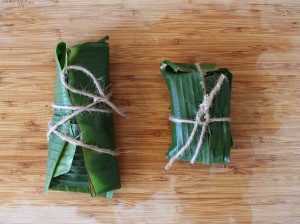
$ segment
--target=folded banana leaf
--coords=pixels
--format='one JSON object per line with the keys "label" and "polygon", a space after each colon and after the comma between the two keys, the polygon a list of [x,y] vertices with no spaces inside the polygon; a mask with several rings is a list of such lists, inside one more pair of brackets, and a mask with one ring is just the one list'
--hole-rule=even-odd
{"label": "folded banana leaf", "polygon": [[[89,193],[93,196],[100,195],[111,199],[113,195],[113,191],[121,187],[117,158],[109,154],[99,153],[89,149],[69,143],[52,133],[49,138],[48,151],[47,173],[46,174],[45,193],[50,189],[54,190],[74,192]],[[79,65],[89,70],[99,81],[105,92],[109,92],[109,46],[106,42],[108,36],[97,42],[89,42],[81,44],[68,48],[65,42],[58,43],[55,50],[56,71],[57,69],[55,84],[55,95],[54,104],[58,105],[75,106],[85,106],[94,100],[90,98],[70,91],[64,87],[60,78],[60,73],[65,66],[74,65]],[[99,147],[115,150],[114,131],[113,115],[109,113],[83,112],[62,125],[57,129],[62,133],[76,139],[79,139],[88,144],[95,145]],[[68,84],[77,89],[81,89],[91,93],[96,93],[96,89],[90,78],[79,71],[68,70]],[[54,124],[72,112],[71,110],[54,109],[52,124]],[[105,108],[105,104],[100,104],[97,108]]]}
{"label": "folded banana leaf", "polygon": [[[160,68],[161,72],[167,84],[171,100],[171,113],[173,117],[194,120],[200,105],[203,101],[204,96],[203,92],[201,75],[194,64],[183,64],[173,63],[169,61],[162,61]],[[196,161],[206,165],[210,165],[216,163],[226,164],[230,162],[230,152],[233,145],[229,122],[213,122],[208,124],[200,150],[199,154]],[[212,64],[204,64],[200,67],[205,75],[204,78],[207,94],[214,88],[221,74],[224,74],[227,79],[222,85],[219,93],[214,97],[212,105],[209,110],[210,116],[216,118],[230,117],[230,99],[232,79],[232,75],[226,67],[218,69],[216,65]],[[185,145],[189,138],[195,124],[189,123],[172,122],[172,142],[166,156],[169,159],[175,156],[178,151]],[[190,145],[178,160],[191,161],[198,143],[201,132],[201,127],[198,127],[195,137]]]}

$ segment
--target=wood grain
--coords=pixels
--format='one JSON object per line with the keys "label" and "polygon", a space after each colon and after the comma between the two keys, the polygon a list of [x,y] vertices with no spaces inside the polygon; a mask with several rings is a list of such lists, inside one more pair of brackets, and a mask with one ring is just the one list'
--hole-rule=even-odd
{"label": "wood grain", "polygon": [[[58,1],[18,1],[4,1],[0,2],[0,195],[0,223],[190,223],[299,223],[300,217],[300,86],[300,2],[295,0],[259,1],[212,1],[107,1]],[[51,192],[47,195],[43,195],[47,156],[47,144],[46,133],[48,121],[52,116],[52,111],[49,107],[53,101],[55,72],[54,47],[59,40],[66,40],[70,45],[97,40],[106,34],[110,35],[110,68],[114,102],[128,112],[130,119],[126,121],[115,115],[115,125],[117,145],[124,152],[119,161],[123,188],[116,192],[112,201],[100,197],[92,198],[87,194]],[[166,163],[165,154],[171,141],[171,132],[168,120],[170,100],[167,88],[159,71],[159,63],[164,59],[188,63],[199,61],[203,63],[215,63],[222,67],[228,67],[234,75],[232,95],[232,129],[235,146],[232,152],[232,162],[227,166],[205,166],[178,162],[170,171],[163,170]]]}

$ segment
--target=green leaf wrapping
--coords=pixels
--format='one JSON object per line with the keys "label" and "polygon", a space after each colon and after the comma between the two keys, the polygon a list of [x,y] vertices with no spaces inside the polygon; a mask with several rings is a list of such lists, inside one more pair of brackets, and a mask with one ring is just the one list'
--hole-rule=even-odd
{"label": "green leaf wrapping", "polygon": [[[93,196],[100,195],[112,199],[113,191],[121,187],[117,158],[108,154],[100,153],[68,143],[52,133],[49,138],[48,151],[48,157],[45,189],[45,193],[50,189],[64,191],[68,191],[85,193],[89,193]],[[109,93],[109,45],[105,42],[109,37],[105,37],[97,42],[89,42],[74,46],[68,49],[66,43],[62,42],[58,44],[55,50],[55,59],[57,67],[57,71],[55,85],[55,96],[54,103],[58,105],[79,106],[85,106],[92,102],[91,98],[74,93],[65,88],[61,82],[59,74],[64,67],[68,65],[78,65],[84,67],[94,74],[99,81],[105,93]],[[59,131],[75,138],[81,135],[81,140],[86,143],[91,145],[95,145],[101,148],[105,148],[115,150],[113,114],[91,112],[83,112],[59,127]],[[96,89],[91,79],[79,71],[69,70],[68,75],[68,83],[75,88],[87,91],[87,92],[96,93]],[[53,117],[52,124],[56,123],[65,116],[70,114],[73,111],[55,109]],[[107,109],[106,104],[102,103],[97,107]]]}
{"label": "green leaf wrapping", "polygon": [[[173,63],[169,61],[165,61],[161,63],[160,68],[169,90],[171,101],[171,113],[173,117],[178,118],[194,120],[199,107],[203,100],[203,92],[201,75],[194,64],[183,64]],[[206,165],[210,165],[216,163],[226,164],[230,162],[230,151],[233,144],[229,122],[213,122],[208,124],[201,149],[196,161]],[[218,69],[216,65],[208,65],[201,65],[201,68],[205,74],[205,80],[207,95],[213,89],[221,74],[224,74],[227,78],[222,85],[220,91],[215,97],[212,105],[209,111],[211,118],[217,118],[230,117],[230,99],[232,79],[232,75],[227,68]],[[168,159],[172,158],[185,144],[189,138],[193,128],[193,124],[185,123],[172,123],[172,143],[166,155]],[[196,148],[201,132],[201,127],[199,126],[191,145],[187,149],[178,160],[191,160],[195,152]]]}

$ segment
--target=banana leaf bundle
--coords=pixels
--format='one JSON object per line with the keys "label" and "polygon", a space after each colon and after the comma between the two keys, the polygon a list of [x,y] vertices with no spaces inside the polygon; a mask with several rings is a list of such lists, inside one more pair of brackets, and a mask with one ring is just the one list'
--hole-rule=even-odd
{"label": "banana leaf bundle", "polygon": [[171,115],[170,119],[172,122],[172,142],[166,156],[170,160],[165,169],[170,168],[175,160],[191,161],[191,163],[200,162],[205,165],[210,165],[214,163],[226,164],[230,162],[230,152],[233,145],[229,121],[230,115],[230,99],[232,79],[232,75],[227,68],[219,68],[213,64],[189,64],[173,63],[169,61],[163,61],[160,66],[161,73],[164,78],[169,90],[171,101]]}
{"label": "banana leaf bundle", "polygon": [[[56,71],[54,109],[54,113],[50,128],[57,124],[65,118],[68,117],[63,124],[59,125],[56,130],[49,131],[48,157],[45,187],[45,193],[50,189],[55,190],[73,192],[89,193],[93,196],[100,195],[111,199],[113,195],[113,191],[121,187],[118,165],[115,148],[114,129],[113,116],[107,103],[109,102],[113,105],[109,100],[109,57],[109,46],[106,42],[108,35],[97,42],[88,42],[68,48],[65,42],[58,43],[55,50]],[[96,102],[98,98],[93,99],[87,95],[94,97],[103,90],[103,94],[99,97],[100,101]],[[88,146],[92,146],[102,151],[92,150]],[[73,117],[74,110],[79,113]],[[66,68],[73,66],[73,69],[66,70]],[[90,72],[94,78],[89,77]],[[76,69],[76,64],[81,67]],[[83,90],[86,94],[79,93]],[[103,154],[102,149],[107,152]]]}

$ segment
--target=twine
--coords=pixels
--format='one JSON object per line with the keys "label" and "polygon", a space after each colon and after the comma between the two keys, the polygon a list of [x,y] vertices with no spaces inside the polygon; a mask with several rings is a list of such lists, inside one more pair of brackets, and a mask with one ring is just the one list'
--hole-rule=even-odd
{"label": "twine", "polygon": [[[120,115],[126,118],[127,117],[123,110],[120,109],[116,106],[110,101],[111,93],[105,95],[105,94],[97,80],[95,76],[88,70],[83,67],[74,65],[72,66],[68,66],[63,69],[60,73],[60,78],[63,85],[67,89],[72,92],[92,98],[93,102],[85,106],[74,106],[58,105],[54,104],[51,106],[55,109],[64,110],[70,110],[75,111],[70,114],[66,116],[52,126],[49,123],[49,129],[47,135],[48,141],[51,134],[52,133],[56,135],[61,138],[61,139],[77,146],[81,146],[88,149],[101,153],[110,154],[108,155],[116,156],[119,154],[117,151],[113,151],[109,149],[101,148],[94,145],[90,145],[83,142],[75,139],[58,131],[57,129],[66,122],[81,113],[86,111],[91,112],[108,113],[112,113],[113,110]],[[80,71],[91,78],[95,86],[97,91],[97,95],[81,90],[75,88],[69,85],[66,81],[66,75],[69,70],[73,70]],[[103,109],[93,108],[96,104],[103,102],[112,109]]]}
{"label": "twine", "polygon": [[[208,124],[214,122],[230,122],[230,117],[220,118],[210,118],[209,110],[212,105],[213,100],[216,95],[220,90],[222,83],[227,79],[222,73],[221,75],[212,91],[208,95],[206,92],[206,88],[204,78],[204,74],[198,62],[195,65],[201,76],[202,81],[202,85],[204,96],[203,102],[199,105],[199,109],[196,114],[195,120],[177,118],[170,116],[169,121],[177,123],[189,123],[194,125],[193,129],[188,140],[184,146],[173,156],[165,167],[166,170],[170,169],[173,164],[188,148],[191,144],[194,138],[197,131],[199,124],[202,128],[195,152],[190,162],[193,165],[199,155]],[[204,121],[200,121],[202,117],[204,117]]]}

